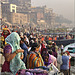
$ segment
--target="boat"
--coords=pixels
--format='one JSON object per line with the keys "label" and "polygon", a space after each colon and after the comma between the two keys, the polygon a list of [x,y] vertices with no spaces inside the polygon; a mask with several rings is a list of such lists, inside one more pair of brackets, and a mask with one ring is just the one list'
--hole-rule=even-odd
{"label": "boat", "polygon": [[69,51],[69,52],[72,58],[73,56],[75,59],[75,43],[72,43],[64,47],[63,52],[68,51]]}

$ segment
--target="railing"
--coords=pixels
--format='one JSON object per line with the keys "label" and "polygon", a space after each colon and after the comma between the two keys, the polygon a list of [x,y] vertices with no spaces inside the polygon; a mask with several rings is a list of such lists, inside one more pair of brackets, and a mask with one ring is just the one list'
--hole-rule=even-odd
{"label": "railing", "polygon": [[75,39],[69,39],[71,40],[65,39],[67,40],[58,40],[54,41],[58,46],[62,45],[66,46],[67,45],[75,42]]}

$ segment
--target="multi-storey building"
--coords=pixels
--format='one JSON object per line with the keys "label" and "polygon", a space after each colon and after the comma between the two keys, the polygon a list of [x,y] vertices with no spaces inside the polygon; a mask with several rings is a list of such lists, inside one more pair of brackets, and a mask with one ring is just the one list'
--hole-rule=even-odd
{"label": "multi-storey building", "polygon": [[7,15],[9,12],[13,12],[16,13],[16,7],[18,7],[14,4],[5,3],[1,3],[2,12],[2,16],[5,17],[7,17]]}
{"label": "multi-storey building", "polygon": [[24,24],[30,23],[30,14],[26,13],[17,13],[16,9],[17,10],[16,8],[18,7],[14,4],[4,3],[3,2],[1,6],[2,10],[2,16],[3,20],[6,19],[7,21],[8,22],[12,24],[13,25],[18,25],[16,24],[22,25],[26,25]]}
{"label": "multi-storey building", "polygon": [[9,13],[7,17],[7,20],[13,25],[24,25],[28,23],[30,21],[27,19],[28,15],[27,14],[17,13]]}
{"label": "multi-storey building", "polygon": [[37,13],[35,12],[31,12],[31,21],[35,23],[36,25],[37,23]]}
{"label": "multi-storey building", "polygon": [[1,2],[9,2],[9,0],[1,0]]}
{"label": "multi-storey building", "polygon": [[22,13],[27,12],[31,10],[31,0],[9,0],[9,3],[12,3],[17,5],[18,7],[17,8],[17,12]]}
{"label": "multi-storey building", "polygon": [[1,3],[0,6],[0,20],[2,18],[2,14]]}
{"label": "multi-storey building", "polygon": [[[36,22],[40,22],[38,23],[42,25],[43,23],[43,26],[50,28],[53,28],[55,24],[55,13],[53,13],[53,9],[49,8],[45,7],[47,6],[44,6],[40,7],[34,7],[30,10],[35,13],[36,13],[36,19],[34,19],[38,21]],[[32,16],[33,19],[35,16]],[[48,25],[48,26],[47,27],[47,25]]]}
{"label": "multi-storey building", "polygon": [[46,23],[50,26],[47,27],[52,28],[54,28],[55,24],[55,18],[56,14],[54,13],[52,8],[49,8],[45,7],[44,10],[44,15]]}
{"label": "multi-storey building", "polygon": [[43,19],[44,19],[44,12],[43,7],[34,7],[30,10],[33,12],[38,13],[36,14],[37,18],[37,21]]}

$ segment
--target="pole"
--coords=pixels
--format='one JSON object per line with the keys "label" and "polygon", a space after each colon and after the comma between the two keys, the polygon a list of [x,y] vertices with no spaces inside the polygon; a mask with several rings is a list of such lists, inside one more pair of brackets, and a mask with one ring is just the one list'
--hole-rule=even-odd
{"label": "pole", "polygon": [[30,25],[29,23],[30,29],[30,34],[31,32],[31,11],[29,11],[30,17]]}
{"label": "pole", "polygon": [[[73,28],[75,31],[74,27],[75,29],[75,13],[73,19],[73,24],[74,28]],[[75,12],[75,0],[74,1],[74,14]],[[74,44],[75,42],[75,33],[74,35]]]}

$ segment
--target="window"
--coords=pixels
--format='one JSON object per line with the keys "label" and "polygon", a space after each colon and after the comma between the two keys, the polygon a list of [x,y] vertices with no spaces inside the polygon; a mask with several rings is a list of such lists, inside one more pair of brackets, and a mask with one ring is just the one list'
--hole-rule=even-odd
{"label": "window", "polygon": [[15,10],[12,10],[12,12],[15,12]]}
{"label": "window", "polygon": [[15,15],[15,17],[18,17],[18,15]]}
{"label": "window", "polygon": [[22,24],[22,20],[20,20],[20,24]]}
{"label": "window", "polygon": [[15,8],[15,6],[12,6],[12,8]]}

